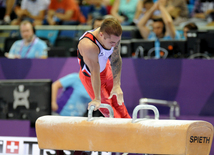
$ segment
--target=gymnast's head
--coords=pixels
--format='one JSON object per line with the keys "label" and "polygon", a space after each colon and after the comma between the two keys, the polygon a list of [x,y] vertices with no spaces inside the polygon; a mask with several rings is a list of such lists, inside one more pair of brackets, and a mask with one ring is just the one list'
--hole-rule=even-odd
{"label": "gymnast's head", "polygon": [[121,38],[122,32],[122,28],[119,22],[116,18],[110,17],[108,18],[106,18],[101,25],[99,32],[99,34],[101,38],[102,42],[105,46],[107,48],[115,47],[117,43],[118,43]]}

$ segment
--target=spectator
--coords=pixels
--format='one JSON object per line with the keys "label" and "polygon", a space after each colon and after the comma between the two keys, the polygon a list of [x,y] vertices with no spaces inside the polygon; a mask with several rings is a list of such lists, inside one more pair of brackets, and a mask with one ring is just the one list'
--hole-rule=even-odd
{"label": "spectator", "polygon": [[140,0],[115,0],[111,10],[111,15],[117,19],[121,24],[122,25],[132,25],[134,20],[137,19],[137,15],[141,12],[142,6],[142,1]]}
{"label": "spectator", "polygon": [[174,25],[177,26],[181,23],[186,22],[188,19],[189,12],[187,6],[186,0],[167,0],[166,3],[166,9],[174,20],[173,21]]}
{"label": "spectator", "polygon": [[88,25],[91,25],[92,20],[96,18],[101,16],[105,16],[107,14],[107,10],[105,6],[102,5],[102,1],[100,0],[93,0],[91,3],[91,5],[89,7],[88,19],[87,20]]}
{"label": "spectator", "polygon": [[[143,0],[143,7],[140,14],[138,13],[136,16],[136,20],[134,20],[134,21],[136,25],[143,16],[154,4],[153,0]],[[162,17],[160,16],[160,12],[161,11],[158,10],[154,11],[154,12],[147,24],[148,25],[151,23],[152,19],[156,19]]]}
{"label": "spectator", "polygon": [[214,1],[208,0],[196,0],[195,2],[193,11],[192,16],[193,17],[200,20],[198,20],[199,23],[199,21],[203,23],[204,22],[206,22],[206,24],[211,22],[214,21],[213,15],[214,11]]}
{"label": "spectator", "polygon": [[93,18],[92,25],[92,29],[96,29],[96,28],[100,27],[104,19],[103,17],[98,17],[94,19]]}
{"label": "spectator", "polygon": [[208,23],[206,26],[214,26],[214,12],[212,12],[209,14]]}
{"label": "spectator", "polygon": [[47,20],[49,25],[55,25],[59,24],[68,25],[77,25],[81,23],[85,23],[87,21],[81,12],[79,7],[75,0],[51,0],[51,2],[49,6]]}
{"label": "spectator", "polygon": [[[144,0],[143,3],[143,14],[144,14],[154,5],[154,1],[152,0]],[[152,18],[152,19],[159,18],[160,18],[160,12],[161,11],[158,10],[154,11]]]}
{"label": "spectator", "polygon": [[21,5],[21,6],[20,10],[16,10],[16,11],[18,18],[13,20],[11,23],[11,25],[19,25],[22,20],[27,20],[31,21],[34,25],[42,25],[43,23],[44,17],[45,19],[45,14],[47,10],[48,6],[50,2],[50,0],[22,0]]}
{"label": "spectator", "polygon": [[9,24],[11,22],[11,18],[14,18],[15,14],[13,11],[13,8],[16,1],[14,0],[0,0],[0,15],[1,25],[2,23],[5,24]]}
{"label": "spectator", "polygon": [[21,40],[16,41],[12,46],[9,52],[9,55],[7,52],[6,57],[11,58],[46,58],[47,56],[47,47],[46,43],[37,37],[35,35],[35,30],[32,23],[29,21],[22,21],[20,25],[20,32],[23,39]]}
{"label": "spectator", "polygon": [[[89,96],[81,82],[78,73],[71,73],[59,79],[52,84],[52,101],[51,105],[52,107],[52,111],[57,113],[54,115],[58,114],[62,116],[81,116],[86,117],[88,116],[88,112],[87,108],[88,104],[91,100]],[[93,112],[93,117],[98,117],[103,116],[98,110]],[[56,150],[57,154],[62,155],[60,154],[64,155],[64,152],[61,150]],[[57,98],[58,91],[62,88],[63,88],[63,90],[59,97]]]}
{"label": "spectator", "polygon": [[[162,38],[165,39],[169,40],[170,39],[180,39],[180,35],[179,32],[177,32],[173,24],[172,18],[171,17],[164,6],[164,0],[160,0],[156,2],[151,8],[143,17],[139,22],[137,26],[141,34],[144,39],[154,40]],[[146,25],[147,21],[150,19],[154,12],[154,11],[158,9],[161,11],[162,19],[155,19],[152,25],[152,32]]]}
{"label": "spectator", "polygon": [[113,6],[114,0],[101,0],[103,1],[103,5],[106,6],[107,12],[107,14],[110,14],[112,6]]}
{"label": "spectator", "polygon": [[187,38],[187,32],[190,30],[198,30],[198,28],[196,24],[194,23],[189,23],[185,25],[183,29],[183,33],[185,38]]}
{"label": "spectator", "polygon": [[[73,73],[65,76],[56,81],[52,84],[52,110],[57,112],[58,113],[63,116],[83,116],[85,113],[87,109],[88,104],[91,100],[89,96],[81,82],[78,73]],[[57,96],[59,89],[60,89],[63,88],[63,90],[57,101]]]}

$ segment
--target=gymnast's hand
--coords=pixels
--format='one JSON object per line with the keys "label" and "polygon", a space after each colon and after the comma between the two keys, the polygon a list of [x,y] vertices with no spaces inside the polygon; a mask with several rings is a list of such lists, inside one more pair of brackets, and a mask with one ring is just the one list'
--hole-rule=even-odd
{"label": "gymnast's hand", "polygon": [[119,105],[122,105],[123,101],[124,102],[122,89],[121,88],[120,86],[113,86],[112,90],[111,91],[110,95],[108,99],[111,99],[113,96],[114,94],[116,97],[117,101]]}
{"label": "gymnast's hand", "polygon": [[88,110],[89,110],[91,105],[94,105],[95,106],[94,111],[98,110],[101,103],[101,100],[96,99],[92,100],[92,101],[88,103]]}

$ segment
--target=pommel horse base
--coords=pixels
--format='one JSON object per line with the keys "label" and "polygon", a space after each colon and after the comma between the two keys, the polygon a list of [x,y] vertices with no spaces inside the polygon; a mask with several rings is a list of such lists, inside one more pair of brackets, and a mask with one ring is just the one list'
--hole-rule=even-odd
{"label": "pommel horse base", "polygon": [[[43,116],[37,119],[36,124],[36,130],[39,147],[42,149],[67,150],[92,151],[115,152],[138,153],[142,154],[187,155],[209,155],[213,138],[213,125],[205,121],[175,120],[158,120],[159,116],[158,110],[153,105],[138,105],[134,110],[133,115],[133,119],[126,119],[93,117],[89,119],[86,117],[75,117],[53,116]],[[137,113],[139,109],[149,109],[155,111],[155,119],[136,119]]]}

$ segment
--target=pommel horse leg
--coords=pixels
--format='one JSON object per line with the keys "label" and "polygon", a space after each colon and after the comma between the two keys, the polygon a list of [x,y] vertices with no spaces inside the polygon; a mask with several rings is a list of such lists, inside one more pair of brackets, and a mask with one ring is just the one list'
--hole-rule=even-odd
{"label": "pommel horse leg", "polygon": [[[89,119],[82,117],[47,116],[43,116],[37,119],[36,124],[36,130],[39,146],[41,149],[70,150],[110,152],[124,152],[128,153],[151,154],[178,155],[209,155],[213,138],[213,125],[205,121],[177,120],[159,120],[157,108],[151,105],[138,105],[133,112],[133,119],[117,118],[101,118],[93,117]],[[155,114],[155,119],[137,119],[137,114],[140,109],[145,109],[145,108],[153,110]]]}

